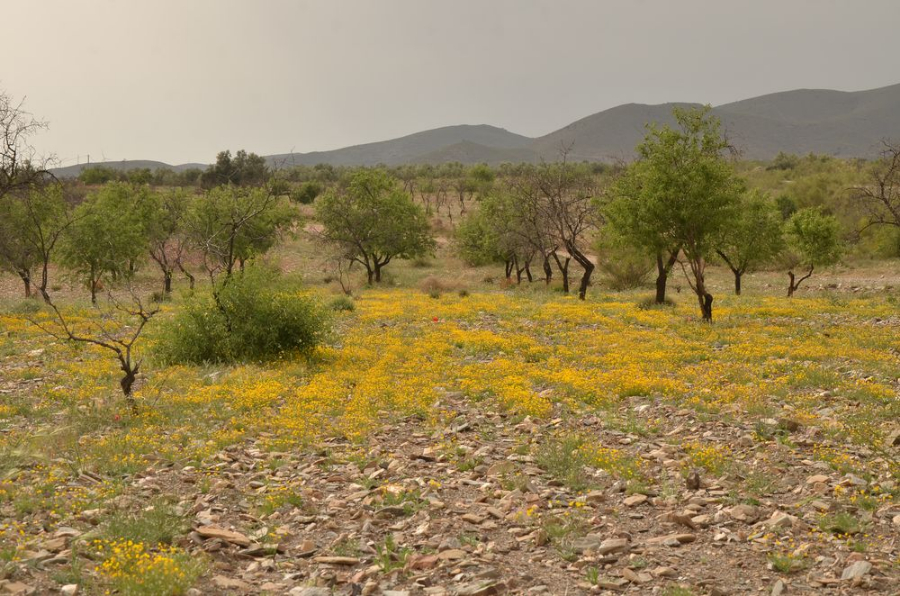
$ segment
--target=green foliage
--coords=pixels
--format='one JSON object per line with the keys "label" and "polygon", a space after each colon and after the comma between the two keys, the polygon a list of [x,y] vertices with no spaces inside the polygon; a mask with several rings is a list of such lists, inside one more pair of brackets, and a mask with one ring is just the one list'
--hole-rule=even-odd
{"label": "green foliage", "polygon": [[248,153],[244,150],[239,150],[234,157],[226,150],[217,154],[216,163],[208,168],[200,177],[201,183],[204,187],[210,188],[220,185],[253,186],[259,186],[265,183],[269,178],[269,171],[264,158],[254,153]]}
{"label": "green foliage", "polygon": [[819,208],[806,208],[798,211],[785,223],[785,228],[788,244],[792,252],[792,259],[799,265],[808,267],[833,265],[840,259],[842,248],[840,237],[840,226],[836,218]]}
{"label": "green foliage", "polygon": [[742,197],[738,212],[731,224],[725,228],[718,244],[717,252],[733,270],[741,272],[749,271],[772,261],[784,249],[784,243],[781,212],[763,193],[753,190]]}
{"label": "green foliage", "polygon": [[68,224],[68,209],[61,186],[55,184],[34,188],[22,195],[11,194],[0,197],[0,271],[4,270],[30,278],[32,269],[39,264],[49,260],[58,239]]}
{"label": "green foliage", "polygon": [[149,210],[153,208],[149,187],[135,187],[125,183],[113,182],[92,194],[75,209],[72,225],[68,229],[60,247],[62,263],[90,287],[93,300],[101,279],[106,278],[117,280],[129,277],[148,250],[148,241],[146,225]]}
{"label": "green foliage", "polygon": [[83,169],[79,174],[78,179],[85,184],[94,185],[104,184],[111,181],[118,180],[119,176],[117,171],[107,166],[98,165]]}
{"label": "green foliage", "polygon": [[275,244],[281,231],[290,226],[298,216],[296,209],[285,199],[278,198],[263,188],[242,188],[229,185],[216,187],[195,198],[186,218],[186,226],[194,242],[204,252],[207,267],[215,272],[224,270],[229,276],[235,264],[265,253]]}
{"label": "green foliage", "polygon": [[199,294],[190,298],[162,330],[156,349],[157,356],[164,362],[173,363],[243,362],[273,360],[290,352],[308,356],[326,337],[329,330],[329,321],[324,308],[311,298],[299,293],[299,288],[283,279],[276,270],[260,266],[250,266],[246,270],[218,282],[212,294]]}
{"label": "green foliage", "polygon": [[299,187],[292,190],[290,194],[290,197],[293,202],[306,205],[307,204],[312,204],[317,197],[322,193],[324,189],[323,185],[316,181],[310,181],[302,183]]}
{"label": "green foliage", "polygon": [[614,291],[621,291],[641,287],[647,283],[650,273],[655,267],[653,259],[645,250],[638,248],[618,238],[613,238],[608,235],[598,240],[597,249],[600,256],[598,266],[600,270],[605,274],[609,285]]}
{"label": "green foliage", "polygon": [[380,281],[381,268],[395,258],[410,259],[432,254],[435,244],[424,210],[413,202],[408,193],[404,192],[386,172],[377,169],[357,171],[351,176],[345,189],[328,191],[316,204],[316,213],[323,226],[326,240],[338,246],[347,259],[358,262],[366,268],[370,281]]}

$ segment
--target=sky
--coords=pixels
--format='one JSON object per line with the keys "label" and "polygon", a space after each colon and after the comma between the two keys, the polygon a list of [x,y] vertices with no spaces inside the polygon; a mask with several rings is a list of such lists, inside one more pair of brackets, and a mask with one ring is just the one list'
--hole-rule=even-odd
{"label": "sky", "polygon": [[900,82],[900,67],[894,43],[900,21],[900,0],[889,0],[243,0],[0,0],[0,92],[24,101],[27,110],[48,123],[48,129],[32,140],[39,153],[56,155],[59,165],[125,159],[153,159],[169,163],[212,162],[221,149],[245,149],[262,155],[332,149],[455,124],[490,124],[529,136],[542,136],[575,120],[624,103],[702,102],[716,105],[763,94],[800,88],[870,89]]}

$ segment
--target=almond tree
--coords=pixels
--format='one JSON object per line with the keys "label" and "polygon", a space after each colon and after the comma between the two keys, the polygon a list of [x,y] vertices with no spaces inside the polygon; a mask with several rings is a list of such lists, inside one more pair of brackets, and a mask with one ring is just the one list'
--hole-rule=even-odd
{"label": "almond tree", "polygon": [[725,263],[733,273],[735,280],[735,294],[740,296],[742,277],[745,273],[773,260],[784,248],[783,230],[783,221],[779,210],[764,194],[754,191],[745,196],[741,202],[739,211],[734,220],[724,231],[724,235],[718,243],[716,253]]}
{"label": "almond tree", "polygon": [[[790,252],[788,256],[789,280],[788,297],[792,297],[802,282],[811,277],[816,266],[828,266],[837,263],[841,255],[840,226],[836,218],[818,208],[806,208],[798,211],[785,223],[785,231]],[[798,267],[807,270],[798,277],[794,272]]]}
{"label": "almond tree", "polygon": [[710,114],[711,107],[673,109],[678,128],[650,126],[644,141],[637,147],[638,158],[627,170],[615,187],[612,211],[621,215],[611,219],[624,227],[619,233],[633,237],[634,242],[655,252],[660,272],[664,273],[665,255],[671,260],[684,258],[679,262],[690,286],[697,296],[703,321],[711,322],[713,298],[705,282],[706,263],[729,224],[735,219],[743,186],[726,154],[732,149],[721,131],[720,121]]}
{"label": "almond tree", "polygon": [[352,174],[346,188],[329,190],[316,204],[316,214],[323,227],[322,237],[337,247],[346,258],[363,266],[367,274],[367,281],[370,285],[381,281],[383,268],[396,258],[417,258],[433,252],[435,244],[424,210],[413,202],[410,196],[383,170],[361,170]]}

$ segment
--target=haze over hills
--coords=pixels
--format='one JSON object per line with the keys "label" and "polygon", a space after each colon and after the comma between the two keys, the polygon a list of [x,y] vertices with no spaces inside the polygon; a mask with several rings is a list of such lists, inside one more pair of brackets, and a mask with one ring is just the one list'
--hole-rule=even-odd
{"label": "haze over hills", "polygon": [[[672,107],[700,104],[668,103],[656,105],[625,104],[583,118],[549,134],[533,139],[491,125],[463,125],[438,128],[390,140],[364,144],[328,151],[284,154],[265,156],[273,167],[324,164],[351,166],[358,165],[461,162],[468,163],[532,162],[557,159],[561,147],[570,147],[569,159],[609,162],[633,157],[635,147],[645,135],[647,122],[672,123]],[[900,84],[876,89],[853,92],[802,89],[765,95],[714,107],[714,112],[722,121],[729,137],[747,159],[769,159],[781,152],[801,154],[814,153],[845,157],[874,157],[883,139],[900,139]],[[176,170],[203,166],[199,164],[168,166],[160,162],[140,161],[121,161],[102,164],[117,169],[171,167]],[[87,164],[54,170],[58,176],[76,176]]]}

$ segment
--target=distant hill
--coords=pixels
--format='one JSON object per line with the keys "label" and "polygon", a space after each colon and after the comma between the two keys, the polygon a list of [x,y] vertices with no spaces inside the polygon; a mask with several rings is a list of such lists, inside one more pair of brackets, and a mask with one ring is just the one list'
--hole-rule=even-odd
{"label": "distant hill", "polygon": [[458,125],[429,130],[386,141],[365,144],[329,151],[273,155],[267,157],[269,164],[278,167],[288,167],[292,165],[314,165],[320,163],[326,163],[337,166],[346,165],[372,166],[377,164],[394,165],[421,161],[425,155],[462,143],[471,143],[496,149],[514,149],[525,148],[532,142],[530,138],[510,132],[504,129],[486,125]]}
{"label": "distant hill", "polygon": [[[409,163],[475,163],[532,162],[557,159],[561,148],[569,149],[569,159],[609,162],[634,158],[634,147],[643,139],[648,122],[671,124],[673,105],[687,106],[700,104],[667,103],[657,105],[629,104],[618,106],[583,118],[549,134],[533,139],[491,125],[462,125],[437,128],[394,139],[326,151],[265,156],[271,167],[324,164],[339,166],[395,165]],[[719,116],[732,143],[749,159],[771,159],[781,151],[798,154],[816,153],[841,157],[874,157],[883,139],[900,140],[900,84],[876,89],[853,92],[802,89],[760,96],[715,107],[713,112]],[[168,168],[179,171],[192,167],[206,168],[203,164],[168,165],[161,162],[137,160],[102,163],[115,169]],[[53,170],[60,177],[77,176],[88,164]]]}
{"label": "distant hill", "polygon": [[51,172],[59,178],[73,178],[78,177],[83,170],[93,167],[102,166],[118,171],[126,171],[138,169],[169,169],[178,172],[193,168],[205,169],[209,166],[205,164],[191,163],[176,165],[170,165],[163,162],[148,160],[121,160],[80,164],[69,166],[51,169]]}

